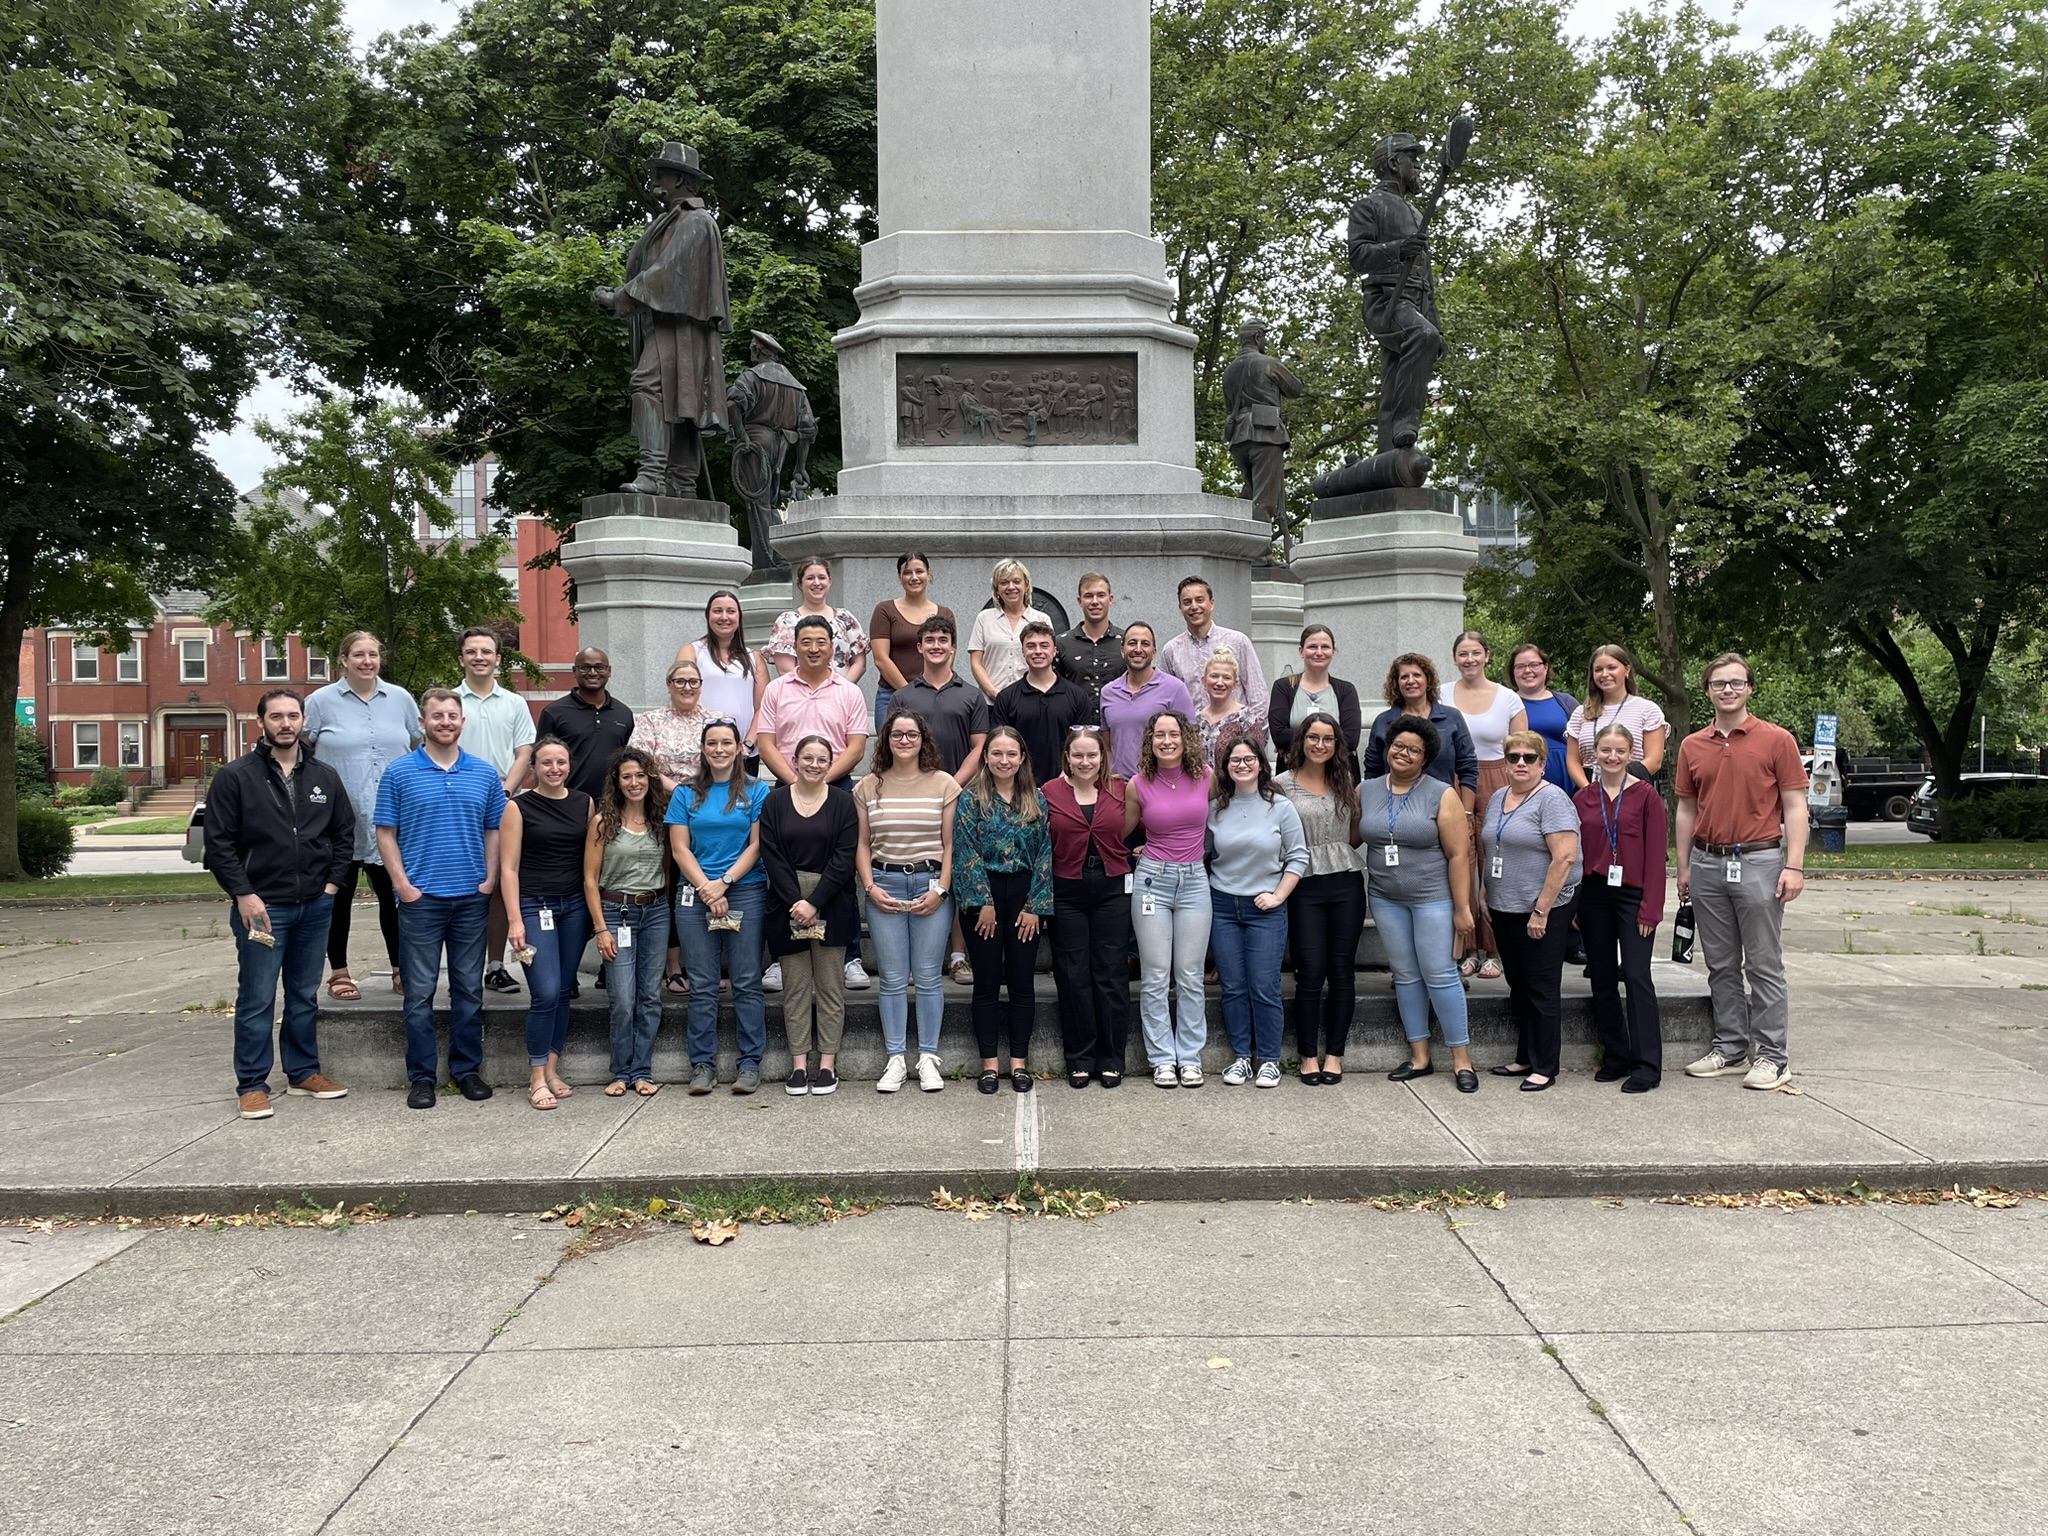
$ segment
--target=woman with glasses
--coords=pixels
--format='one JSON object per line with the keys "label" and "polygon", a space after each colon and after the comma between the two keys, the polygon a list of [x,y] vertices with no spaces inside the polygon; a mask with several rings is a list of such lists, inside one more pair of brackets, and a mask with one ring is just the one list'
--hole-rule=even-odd
{"label": "woman with glasses", "polygon": [[1312,623],[1302,629],[1298,647],[1303,670],[1277,678],[1271,688],[1266,723],[1276,754],[1284,761],[1291,753],[1296,733],[1311,714],[1322,714],[1336,720],[1350,759],[1355,784],[1363,717],[1358,692],[1354,684],[1330,674],[1337,650],[1333,634],[1326,624]]}
{"label": "woman with glasses", "polygon": [[687,1043],[692,1066],[691,1095],[711,1093],[717,1082],[717,1030],[721,966],[729,977],[738,1039],[737,1071],[731,1092],[744,1095],[757,1091],[766,1035],[761,971],[768,902],[767,876],[760,865],[760,815],[769,789],[744,771],[738,727],[730,720],[707,721],[697,773],[670,800],[666,817],[671,848],[680,873],[673,913],[690,979]]}
{"label": "woman with glasses", "polygon": [[500,830],[500,881],[509,915],[508,946],[514,954],[532,950],[532,958],[523,962],[530,998],[526,1029],[530,1071],[529,1104],[536,1110],[551,1110],[573,1091],[559,1073],[569,1020],[569,991],[592,928],[583,888],[584,853],[595,811],[590,795],[567,787],[571,754],[559,737],[543,736],[536,742],[532,763],[537,785],[507,802]]}
{"label": "woman with glasses", "polygon": [[1636,776],[1653,778],[1663,764],[1669,723],[1658,705],[1638,693],[1633,657],[1620,645],[1604,645],[1594,650],[1589,668],[1589,697],[1570,717],[1565,731],[1572,747],[1567,756],[1567,766],[1574,788],[1586,787],[1595,775],[1595,744],[1599,731],[1612,724],[1623,725],[1632,733]]}
{"label": "woman with glasses", "polygon": [[896,562],[901,597],[879,601],[871,614],[868,632],[878,679],[874,712],[877,734],[888,714],[893,695],[922,669],[919,647],[919,626],[934,615],[954,620],[952,610],[936,603],[930,596],[930,563],[921,550],[901,553]]}
{"label": "woman with glasses", "polygon": [[1320,712],[1304,717],[1293,738],[1287,769],[1274,781],[1300,816],[1310,866],[1290,899],[1289,928],[1295,963],[1294,1025],[1301,1059],[1300,1078],[1304,1086],[1341,1085],[1348,1034],[1356,1009],[1356,956],[1365,917],[1364,879],[1358,861],[1360,798],[1339,720]]}
{"label": "woman with glasses", "polygon": [[1537,732],[1513,732],[1504,744],[1509,781],[1487,804],[1481,827],[1481,879],[1510,990],[1510,1008],[1519,1032],[1516,1062],[1492,1069],[1496,1075],[1522,1078],[1521,1091],[1542,1092],[1554,1083],[1559,1069],[1562,969],[1580,876],[1579,813],[1570,796],[1542,778],[1547,747]]}
{"label": "woman with glasses", "polygon": [[[700,759],[702,736],[709,716],[702,705],[703,676],[692,647],[687,647],[671,665],[666,680],[669,699],[668,705],[635,713],[630,746],[643,750],[653,759],[664,790],[671,796],[695,777]],[[675,932],[672,928],[663,947],[667,958],[665,985],[670,995],[686,996],[688,989]]]}
{"label": "woman with glasses", "polygon": [[1062,749],[1063,772],[1043,789],[1052,848],[1054,969],[1070,1088],[1084,1088],[1092,1076],[1106,1089],[1121,1086],[1127,1048],[1129,997],[1126,957],[1130,940],[1131,900],[1124,887],[1133,867],[1123,835],[1126,784],[1109,773],[1109,744],[1101,726],[1076,726],[1068,732]]}
{"label": "woman with glasses", "polygon": [[894,705],[877,738],[869,772],[853,792],[862,827],[855,868],[869,901],[869,926],[881,974],[879,1009],[888,1060],[876,1086],[878,1092],[895,1093],[905,1084],[909,992],[915,986],[919,1055],[917,1066],[919,1085],[926,1092],[939,1092],[944,1084],[938,1052],[944,1009],[941,970],[953,915],[951,899],[955,810],[961,786],[942,768],[939,748],[922,715]]}
{"label": "woman with glasses", "polygon": [[653,1077],[652,1058],[662,1010],[660,986],[668,925],[664,911],[669,862],[659,829],[669,798],[651,755],[630,745],[616,752],[608,765],[595,819],[590,824],[583,865],[585,900],[607,977],[611,1056],[607,1096],[622,1097],[630,1088],[647,1098],[661,1088]]}
{"label": "woman with glasses", "polygon": [[1509,663],[1511,678],[1524,710],[1527,728],[1538,732],[1546,742],[1547,754],[1544,776],[1547,781],[1570,793],[1574,787],[1566,765],[1569,755],[1566,728],[1572,714],[1579,706],[1577,699],[1567,693],[1551,690],[1551,662],[1542,647],[1526,642],[1513,649]]}
{"label": "woman with glasses", "polygon": [[1386,1074],[1396,1082],[1432,1075],[1429,1018],[1433,1009],[1452,1055],[1456,1086],[1460,1092],[1475,1093],[1480,1083],[1470,1058],[1467,1001],[1457,968],[1457,953],[1471,940],[1474,923],[1468,886],[1451,875],[1465,867],[1470,837],[1467,812],[1455,789],[1425,771],[1442,750],[1437,728],[1427,718],[1405,714],[1391,724],[1382,742],[1387,771],[1361,785],[1360,819],[1371,909],[1387,954],[1410,1060]]}
{"label": "woman with glasses", "polygon": [[1132,923],[1138,942],[1141,971],[1141,1025],[1156,1088],[1200,1088],[1204,1080],[1200,1060],[1207,1033],[1203,965],[1210,938],[1212,916],[1209,884],[1204,867],[1210,779],[1193,723],[1175,710],[1162,710],[1149,717],[1139,751],[1138,770],[1125,791],[1124,834],[1127,839],[1142,826],[1145,837],[1132,877]]}
{"label": "woman with glasses", "polygon": [[[1664,900],[1667,820],[1664,803],[1653,786],[1628,774],[1635,744],[1626,726],[1610,725],[1600,730],[1595,745],[1597,780],[1575,794],[1586,877],[1580,888],[1578,918],[1592,975],[1593,1015],[1603,1052],[1596,1082],[1622,1081],[1622,1093],[1637,1094],[1655,1089],[1661,1081],[1661,1026],[1659,1004],[1651,974],[1652,939],[1661,920]],[[1624,1013],[1620,984],[1626,979],[1627,1003]]]}
{"label": "woman with glasses", "polygon": [[[1479,631],[1467,630],[1456,637],[1453,656],[1459,674],[1457,680],[1443,687],[1439,698],[1459,712],[1473,740],[1477,775],[1476,802],[1483,804],[1508,781],[1502,752],[1507,734],[1527,728],[1526,711],[1516,691],[1490,681],[1485,672],[1490,662],[1490,647]],[[1498,980],[1503,971],[1484,906],[1475,905],[1476,928],[1474,949],[1461,960],[1460,975]],[[1477,903],[1477,868],[1471,870]]]}
{"label": "woman with glasses", "polygon": [[[837,1089],[836,1059],[844,1023],[844,948],[859,931],[859,916],[854,894],[859,817],[850,792],[826,783],[834,753],[824,737],[813,734],[802,737],[791,756],[797,779],[770,792],[760,818],[760,846],[772,897],[766,933],[769,950],[782,966],[784,1019],[793,1064],[784,1089],[789,1096],[830,1095]],[[818,1064],[815,1074],[808,1069],[815,1023]]]}
{"label": "woman with glasses", "polygon": [[865,670],[870,647],[869,639],[853,612],[831,605],[832,574],[828,562],[816,556],[799,561],[792,576],[800,600],[795,608],[783,612],[775,621],[765,653],[781,676],[797,670],[795,629],[800,618],[823,617],[833,633],[832,671],[850,682],[858,682]]}
{"label": "woman with glasses", "polygon": [[773,673],[760,654],[749,648],[744,629],[743,613],[736,593],[723,589],[713,592],[705,607],[705,633],[698,641],[685,643],[678,651],[676,661],[692,660],[697,666],[702,683],[699,702],[705,712],[735,720],[749,759],[754,756],[753,717]]}
{"label": "woman with glasses", "polygon": [[1223,1016],[1235,1057],[1222,1080],[1233,1087],[1250,1080],[1263,1090],[1279,1086],[1284,1017],[1281,999],[1281,969],[1288,943],[1288,900],[1310,865],[1300,817],[1290,799],[1275,789],[1262,748],[1247,736],[1223,738],[1206,830],[1215,850],[1210,863],[1211,941],[1219,976]]}
{"label": "woman with glasses", "polygon": [[[1026,742],[1014,726],[998,725],[987,734],[980,766],[957,802],[954,831],[955,895],[962,917],[974,979],[973,1022],[982,1059],[979,1092],[992,1095],[999,1089],[999,1048],[1008,1034],[1010,1087],[1018,1094],[1033,1091],[1028,1055],[1035,1014],[1035,977],[1040,929],[1053,910],[1052,857],[1045,807],[1034,785]],[[1007,987],[1007,1008],[998,997]]]}

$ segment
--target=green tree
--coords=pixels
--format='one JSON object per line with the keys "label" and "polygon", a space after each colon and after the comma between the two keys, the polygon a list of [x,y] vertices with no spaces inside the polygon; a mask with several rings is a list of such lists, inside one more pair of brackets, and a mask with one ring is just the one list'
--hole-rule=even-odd
{"label": "green tree", "polygon": [[[376,633],[384,645],[384,675],[412,691],[454,678],[461,630],[474,625],[515,625],[521,618],[498,565],[507,543],[495,533],[476,541],[421,539],[418,529],[446,519],[452,468],[417,406],[334,397],[298,414],[288,428],[258,427],[281,460],[232,538],[227,574],[207,611],[209,620],[277,639],[295,633],[329,656],[339,657],[343,636],[362,628]],[[512,651],[507,660],[535,674],[523,657]]]}

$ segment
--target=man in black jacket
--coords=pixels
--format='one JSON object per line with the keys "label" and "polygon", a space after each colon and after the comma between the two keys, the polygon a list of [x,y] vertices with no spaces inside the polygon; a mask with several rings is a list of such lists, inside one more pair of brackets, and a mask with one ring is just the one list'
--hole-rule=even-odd
{"label": "man in black jacket", "polygon": [[354,846],[354,814],[342,779],[335,770],[314,760],[312,746],[299,740],[304,721],[303,700],[291,689],[266,692],[257,706],[262,738],[253,751],[221,767],[206,793],[205,865],[234,902],[230,920],[239,951],[234,1053],[241,1118],[271,1117],[272,1015],[281,976],[285,995],[280,1040],[289,1094],[328,1099],[344,1097],[348,1090],[320,1073],[316,1042],[317,996],[335,894],[348,873]]}

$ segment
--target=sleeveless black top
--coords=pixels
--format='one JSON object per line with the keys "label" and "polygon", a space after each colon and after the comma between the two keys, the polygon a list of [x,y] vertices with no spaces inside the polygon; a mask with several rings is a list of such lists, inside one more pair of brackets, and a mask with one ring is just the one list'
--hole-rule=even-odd
{"label": "sleeveless black top", "polygon": [[515,802],[521,814],[521,850],[518,873],[521,895],[579,897],[583,889],[583,856],[592,806],[591,797],[582,791],[570,788],[563,799],[556,800],[531,792],[518,796]]}

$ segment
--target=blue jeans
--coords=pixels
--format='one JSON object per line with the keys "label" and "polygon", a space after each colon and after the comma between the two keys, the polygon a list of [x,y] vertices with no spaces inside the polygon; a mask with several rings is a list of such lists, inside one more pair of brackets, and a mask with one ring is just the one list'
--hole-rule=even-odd
{"label": "blue jeans", "polygon": [[[1207,1033],[1206,1002],[1203,984],[1204,963],[1211,932],[1211,897],[1206,872],[1201,863],[1174,864],[1143,857],[1136,861],[1131,899],[1132,924],[1141,960],[1140,1017],[1150,1066],[1197,1066]],[[1169,1015],[1169,985],[1177,995],[1174,1011]],[[1143,908],[1149,892],[1155,910],[1148,916]]]}
{"label": "blue jeans", "polygon": [[[521,894],[520,909],[528,945],[536,952],[533,960],[522,965],[531,997],[525,1033],[530,1066],[542,1066],[564,1049],[569,1020],[569,995],[575,983],[580,958],[589,941],[592,925],[584,895],[579,891],[568,896]],[[544,907],[552,913],[553,931],[542,931],[539,914]]]}
{"label": "blue jeans", "polygon": [[737,1038],[739,1068],[758,1067],[766,1047],[765,1007],[761,979],[768,897],[765,879],[734,886],[726,894],[730,911],[743,917],[739,930],[711,930],[703,901],[694,898],[689,906],[675,905],[675,922],[690,984],[687,1007],[689,1056],[693,1066],[716,1065],[720,970],[730,977]]}
{"label": "blue jeans", "polygon": [[1287,945],[1289,911],[1284,904],[1262,912],[1252,897],[1224,893],[1211,888],[1212,920],[1210,942],[1220,982],[1222,1013],[1234,1054],[1261,1062],[1281,1060],[1284,1014],[1281,997],[1281,968]]}
{"label": "blue jeans", "polygon": [[267,1089],[273,1064],[272,1011],[281,978],[285,1002],[278,1036],[287,1082],[297,1083],[319,1071],[316,1039],[317,999],[334,898],[322,894],[311,901],[297,904],[266,904],[274,948],[251,943],[238,910],[230,903],[230,920],[238,951],[238,979],[234,1031],[234,1062],[238,1093]]}
{"label": "blue jeans", "polygon": [[878,682],[874,713],[874,722],[876,733],[880,734],[893,699],[894,690],[885,683]]}
{"label": "blue jeans", "polygon": [[448,1073],[453,1080],[482,1072],[482,984],[488,911],[493,898],[480,894],[449,897],[422,894],[416,901],[398,903],[401,969],[403,974],[406,1070],[409,1082],[436,1081],[440,1057],[431,1006],[445,949],[450,993]]}
{"label": "blue jeans", "polygon": [[[930,915],[919,917],[904,911],[885,912],[871,905],[869,911],[870,930],[880,972],[879,1010],[887,1055],[906,1054],[908,1015],[907,993],[914,981],[917,998],[918,1041],[920,1053],[937,1054],[945,1004],[940,980],[952,924],[953,902],[949,896]],[[932,875],[876,868],[873,883],[896,902],[908,903],[927,892]]]}
{"label": "blue jeans", "polygon": [[658,901],[643,906],[603,903],[604,922],[615,935],[626,929],[632,932],[631,948],[621,947],[605,967],[610,1030],[610,1077],[631,1084],[652,1080],[652,1054],[662,1015],[662,984],[666,965],[667,919],[664,903]]}
{"label": "blue jeans", "polygon": [[1462,1047],[1469,1044],[1467,1005],[1454,954],[1454,906],[1450,898],[1409,905],[1382,898],[1374,899],[1371,909],[1389,960],[1397,1003],[1405,1035],[1413,1043],[1429,1038],[1429,1013],[1433,1006],[1447,1046]]}

